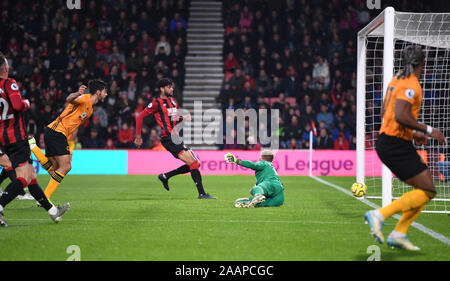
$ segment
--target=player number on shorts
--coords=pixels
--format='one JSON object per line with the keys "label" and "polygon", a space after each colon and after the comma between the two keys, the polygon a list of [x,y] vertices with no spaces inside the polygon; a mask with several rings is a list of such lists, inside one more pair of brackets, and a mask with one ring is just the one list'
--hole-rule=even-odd
{"label": "player number on shorts", "polygon": [[7,120],[15,118],[13,114],[7,114],[9,109],[9,104],[4,98],[0,98],[0,107],[3,107],[2,113],[0,117],[2,118],[0,120]]}

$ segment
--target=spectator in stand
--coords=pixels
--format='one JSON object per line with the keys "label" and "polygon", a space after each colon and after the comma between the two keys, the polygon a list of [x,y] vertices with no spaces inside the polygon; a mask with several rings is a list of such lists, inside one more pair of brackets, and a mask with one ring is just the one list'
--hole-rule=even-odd
{"label": "spectator in stand", "polygon": [[289,65],[286,75],[286,77],[284,80],[284,87],[286,95],[286,96],[291,97],[295,97],[299,91],[300,89],[300,79],[298,78],[298,74],[293,65]]}
{"label": "spectator in stand", "polygon": [[243,8],[243,9],[240,14],[239,27],[240,25],[241,30],[245,28],[251,28],[252,23],[253,19],[253,15],[248,6],[246,4]]}
{"label": "spectator in stand", "polygon": [[264,69],[260,69],[259,72],[258,78],[256,80],[256,85],[257,87],[261,87],[263,90],[264,96],[269,96],[272,90],[272,82],[270,78]]}
{"label": "spectator in stand", "polygon": [[150,135],[146,145],[147,148],[152,149],[156,148],[160,142],[160,137],[158,135],[157,131],[154,129],[153,128],[150,132]]}
{"label": "spectator in stand", "polygon": [[112,138],[108,138],[106,141],[106,144],[104,148],[105,149],[113,150],[117,148],[115,147],[114,143],[114,140]]}
{"label": "spectator in stand", "polygon": [[319,135],[317,139],[315,149],[332,149],[334,148],[334,144],[333,141],[326,128],[321,128],[320,131]]}
{"label": "spectator in stand", "polygon": [[318,56],[314,65],[312,75],[313,81],[316,86],[316,88],[319,83],[324,83],[324,88],[327,89],[329,85],[330,81],[330,76],[329,67],[327,61],[322,58],[322,57]]}
{"label": "spectator in stand", "polygon": [[344,134],[344,133],[340,132],[336,140],[334,142],[334,149],[339,150],[348,150],[349,148],[349,143]]}
{"label": "spectator in stand", "polygon": [[331,99],[333,104],[333,108],[339,108],[342,104],[346,97],[346,93],[345,92],[342,88],[342,85],[339,81],[336,85],[336,87],[331,90]]}
{"label": "spectator in stand", "polygon": [[291,138],[289,144],[288,149],[302,149],[302,145],[301,141],[295,138]]}
{"label": "spectator in stand", "polygon": [[232,72],[239,66],[239,62],[238,61],[235,57],[233,53],[234,52],[229,52],[226,58],[224,63],[225,67],[225,71],[228,72]]}
{"label": "spectator in stand", "polygon": [[[286,126],[284,132],[284,136],[285,140],[291,142],[292,144],[292,139],[295,139],[300,147],[301,147],[301,143],[302,135],[303,134],[301,125],[299,121],[299,117],[295,115],[292,115],[290,119],[290,123]],[[291,145],[290,143],[289,146]]]}
{"label": "spectator in stand", "polygon": [[111,40],[107,38],[105,34],[101,34],[99,39],[96,43],[96,46],[97,60],[102,59],[108,60],[110,52],[111,52]]}
{"label": "spectator in stand", "polygon": [[242,102],[239,107],[243,109],[253,109],[255,108],[255,104],[252,101],[252,97],[249,95],[245,95],[245,96]]}
{"label": "spectator in stand", "polygon": [[325,127],[327,130],[331,130],[332,129],[334,118],[333,120],[333,115],[330,111],[329,113],[327,106],[324,104],[323,103],[320,107],[320,111],[317,115],[317,123],[324,122],[325,126]]}
{"label": "spectator in stand", "polygon": [[350,138],[350,132],[347,128],[345,123],[341,121],[341,122],[338,123],[338,126],[335,127],[332,134],[333,140],[334,141],[336,141],[339,135],[343,134],[344,138],[348,141]]}
{"label": "spectator in stand", "polygon": [[[232,87],[235,86],[237,87],[235,88],[239,91],[242,89],[245,82],[245,77],[240,68],[236,68],[233,74],[229,80],[229,82]],[[243,97],[238,96],[239,100]]]}
{"label": "spectator in stand", "polygon": [[179,12],[175,12],[174,15],[174,16],[170,23],[170,31],[174,31],[176,28],[178,24],[180,24],[184,30],[185,29],[187,28],[185,19],[182,18]]}
{"label": "spectator in stand", "polygon": [[160,36],[160,38],[155,47],[155,55],[158,55],[160,52],[160,48],[163,48],[163,51],[166,56],[170,56],[171,50],[171,46],[167,39],[166,34],[165,36],[164,34]]}
{"label": "spectator in stand", "polygon": [[303,135],[302,133],[302,138],[304,142],[303,148],[309,148],[311,140],[314,143],[316,143],[316,136],[314,133],[312,134],[313,138],[314,139],[310,140],[310,133],[312,130],[312,128],[310,124],[306,124],[304,128]]}
{"label": "spectator in stand", "polygon": [[132,130],[129,126],[128,123],[124,122],[121,127],[118,133],[118,141],[119,147],[124,148],[131,148],[133,145],[134,138],[134,134]]}
{"label": "spectator in stand", "polygon": [[84,148],[104,148],[105,144],[106,143],[102,140],[104,139],[99,138],[97,129],[94,128],[90,130],[90,135],[84,140],[83,145]]}

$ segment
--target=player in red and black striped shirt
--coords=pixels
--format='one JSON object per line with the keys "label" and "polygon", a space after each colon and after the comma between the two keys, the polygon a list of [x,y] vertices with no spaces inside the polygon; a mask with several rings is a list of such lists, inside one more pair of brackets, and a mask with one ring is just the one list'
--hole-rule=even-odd
{"label": "player in red and black striped shirt", "polygon": [[[141,131],[144,117],[153,114],[158,124],[162,129],[161,143],[174,157],[179,159],[186,164],[172,171],[158,175],[158,177],[162,182],[165,188],[169,191],[168,179],[173,176],[190,172],[191,176],[195,183],[199,194],[198,199],[217,199],[205,192],[202,183],[201,175],[199,170],[200,162],[191,149],[182,142],[178,144],[174,143],[173,139],[181,140],[175,127],[179,123],[183,120],[183,117],[177,115],[178,106],[172,96],[174,87],[174,82],[168,78],[163,78],[158,81],[157,86],[160,91],[160,97],[151,102],[136,118],[136,134],[135,143],[138,148],[142,145]],[[186,120],[190,120],[190,115],[186,115]]]}
{"label": "player in red and black striped shirt", "polygon": [[36,173],[31,160],[31,153],[26,136],[25,128],[22,113],[29,108],[30,104],[28,100],[22,100],[18,85],[14,79],[8,78],[9,72],[9,66],[5,56],[0,52],[0,149],[9,158],[12,168],[15,170],[16,176],[6,188],[0,197],[0,226],[9,226],[4,218],[3,210],[6,205],[16,198],[16,196],[23,193],[23,189],[27,186],[32,196],[47,210],[51,217],[55,222],[59,222],[62,216],[68,209],[70,205],[68,203],[62,207],[54,207],[48,200],[38,183],[36,177]]}

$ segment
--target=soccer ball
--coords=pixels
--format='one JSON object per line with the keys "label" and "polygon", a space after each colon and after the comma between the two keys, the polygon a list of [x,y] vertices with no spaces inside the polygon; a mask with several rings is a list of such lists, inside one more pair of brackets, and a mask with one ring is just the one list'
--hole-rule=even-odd
{"label": "soccer ball", "polygon": [[365,184],[361,183],[354,183],[351,188],[351,190],[352,194],[356,197],[362,197],[366,195],[367,193],[367,188]]}

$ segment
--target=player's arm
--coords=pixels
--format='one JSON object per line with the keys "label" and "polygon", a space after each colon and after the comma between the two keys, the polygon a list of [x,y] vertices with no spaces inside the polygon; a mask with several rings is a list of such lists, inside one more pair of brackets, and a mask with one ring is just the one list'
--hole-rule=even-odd
{"label": "player's arm", "polygon": [[8,79],[8,83],[5,88],[11,102],[12,106],[15,111],[23,112],[27,110],[30,106],[30,103],[28,99],[22,99],[21,94],[19,90],[19,88],[15,80],[13,79]]}
{"label": "player's arm", "polygon": [[433,138],[437,140],[442,144],[445,142],[445,138],[441,131],[428,125],[419,122],[412,116],[411,111],[412,103],[406,100],[402,99],[397,99],[395,102],[395,120],[400,124],[408,128],[413,130],[420,131],[414,133],[414,137],[417,142],[418,140],[418,145],[424,141],[424,136],[420,132],[430,135]]}
{"label": "player's arm", "polygon": [[154,105],[152,101],[142,112],[140,112],[136,117],[136,135],[134,143],[135,143],[137,147],[140,147],[141,146],[143,141],[142,140],[141,134],[143,123],[144,118],[154,113],[156,109],[157,105]]}
{"label": "player's arm", "polygon": [[78,91],[70,94],[66,99],[67,104],[68,103],[77,104],[79,103],[78,98],[79,97],[84,94],[85,90],[87,87],[85,85],[81,85]]}
{"label": "player's arm", "polygon": [[263,166],[258,162],[256,162],[244,160],[239,159],[232,154],[231,153],[227,153],[226,155],[225,153],[225,160],[230,163],[234,163],[241,166],[252,169],[253,170],[259,170],[263,168]]}

